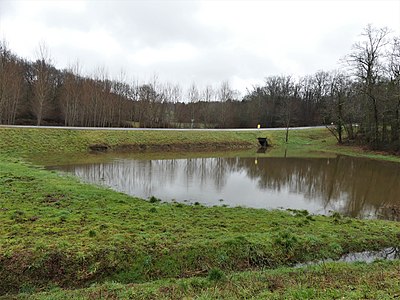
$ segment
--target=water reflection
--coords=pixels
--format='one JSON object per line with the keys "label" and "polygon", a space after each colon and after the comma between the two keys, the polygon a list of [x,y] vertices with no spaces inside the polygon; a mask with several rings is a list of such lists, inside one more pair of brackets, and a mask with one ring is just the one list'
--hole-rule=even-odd
{"label": "water reflection", "polygon": [[378,260],[394,260],[400,258],[400,248],[394,247],[388,247],[390,248],[385,248],[379,251],[373,251],[355,252],[346,254],[341,257],[337,260],[328,259],[320,261],[315,262],[301,263],[295,265],[295,267],[301,267],[319,264],[321,263],[337,261],[340,262],[346,262],[350,263],[359,262],[371,263]]}
{"label": "water reflection", "polygon": [[313,213],[326,214],[333,210],[355,217],[377,217],[389,219],[400,219],[400,164],[366,159],[339,156],[335,158],[217,158],[199,158],[155,160],[116,159],[110,162],[84,165],[71,165],[57,168],[73,173],[88,182],[104,184],[122,192],[146,198],[153,195],[165,200],[200,202],[207,205],[224,204],[232,206],[240,205],[249,207],[306,209]]}

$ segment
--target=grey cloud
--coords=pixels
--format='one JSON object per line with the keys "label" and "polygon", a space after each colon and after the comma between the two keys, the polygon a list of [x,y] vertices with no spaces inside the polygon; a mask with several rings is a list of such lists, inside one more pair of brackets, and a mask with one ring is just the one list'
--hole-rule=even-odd
{"label": "grey cloud", "polygon": [[[355,18],[347,19],[336,19],[336,28],[330,32],[325,31],[323,36],[313,37],[313,27],[298,34],[304,34],[303,42],[283,48],[280,56],[284,61],[280,62],[270,53],[268,48],[256,49],[259,56],[254,54],[251,47],[264,47],[262,43],[252,43],[251,38],[243,38],[247,31],[260,34],[256,38],[267,39],[275,45],[282,39],[290,40],[297,30],[289,31],[283,29],[296,25],[289,22],[276,23],[273,27],[264,25],[264,18],[260,18],[253,22],[245,23],[253,16],[245,14],[235,20],[228,19],[229,9],[219,10],[221,21],[210,18],[210,24],[204,23],[207,18],[204,2],[195,1],[178,1],[166,0],[148,1],[120,0],[110,1],[91,0],[83,2],[66,1],[62,4],[75,5],[84,5],[84,11],[65,9],[61,10],[58,5],[41,5],[39,14],[31,17],[45,28],[42,34],[50,34],[47,41],[57,66],[62,68],[79,58],[86,75],[91,75],[98,66],[105,66],[111,76],[116,76],[122,68],[130,78],[134,76],[140,80],[146,80],[156,73],[161,81],[168,81],[185,85],[195,82],[199,85],[211,84],[215,85],[235,77],[245,81],[270,75],[292,72],[283,66],[301,72],[312,73],[320,69],[328,70],[344,53],[348,53],[348,47],[361,31]],[[119,56],[112,56],[106,44],[95,45],[96,51],[81,49],[68,40],[58,40],[52,44],[51,35],[62,33],[64,29],[72,29],[89,38],[91,33],[98,30],[105,30],[118,44]],[[30,25],[18,15],[18,10],[27,2],[0,0],[0,16],[15,17],[20,27]],[[173,57],[171,61],[166,61],[172,54],[156,56],[159,49],[174,49],[175,43],[184,43],[182,49],[188,45],[193,49],[193,59],[189,60],[189,55],[180,61],[180,57]],[[137,65],[129,57],[134,53],[143,54],[143,50],[149,48],[152,52],[146,58],[150,59],[154,53],[155,62],[147,61]],[[241,25],[242,32],[234,32],[238,27],[231,24]],[[291,15],[278,13],[282,20]],[[220,1],[226,6],[232,5],[227,1]],[[269,30],[279,34],[269,35]],[[251,8],[252,2],[245,2]],[[299,8],[299,13],[307,14]],[[25,38],[21,33],[20,40]],[[206,9],[219,9],[210,7]],[[49,33],[48,28],[53,30]]]}
{"label": "grey cloud", "polygon": [[244,80],[257,77],[262,78],[269,73],[276,74],[279,70],[273,61],[268,59],[259,57],[243,49],[234,49],[228,52],[221,49],[216,51],[212,50],[204,50],[199,57],[184,64],[164,63],[157,65],[157,70],[152,70],[159,74],[161,79],[181,83],[187,86],[193,82],[201,86],[205,86],[207,84],[216,85],[226,80],[230,80],[234,76]]}
{"label": "grey cloud", "polygon": [[128,64],[125,57],[118,57],[106,58],[100,54],[81,49],[77,54],[74,46],[66,43],[57,47],[50,46],[56,65],[62,68],[75,61],[79,58],[83,70],[86,75],[92,74],[97,67],[102,66],[109,70],[110,74],[117,74],[122,68],[131,76],[136,75],[140,80],[145,80],[153,74],[159,74],[160,80],[181,83],[186,86],[195,81],[198,85],[211,84],[215,85],[234,76],[244,79],[258,77],[263,77],[265,73],[274,72],[279,69],[270,60],[256,56],[245,49],[237,48],[230,48],[225,46],[234,38],[231,33],[215,27],[210,27],[197,19],[198,7],[198,1],[87,1],[85,10],[81,12],[67,11],[59,11],[56,6],[49,6],[44,8],[38,17],[43,21],[46,27],[54,29],[74,29],[78,31],[88,32],[98,29],[109,31],[126,53],[137,51],[146,47],[157,48],[177,42],[187,43],[196,48],[199,54],[196,59],[184,62],[163,62],[148,66]]}
{"label": "grey cloud", "polygon": [[[207,25],[196,22],[197,3],[189,1],[116,1],[110,2],[88,1],[85,13],[77,14],[68,12],[60,14],[48,11],[44,11],[42,16],[48,26],[55,28],[74,28],[87,31],[97,28],[108,30],[123,48],[133,51],[148,47],[158,48],[166,44],[177,42],[189,43],[199,51],[200,55],[195,61],[189,61],[185,63],[169,62],[158,63],[146,67],[132,64],[128,65],[124,57],[113,57],[111,61],[104,61],[99,55],[81,52],[79,57],[85,57],[83,63],[86,69],[92,70],[101,63],[110,69],[124,69],[130,74],[145,74],[158,73],[165,80],[176,82],[182,82],[193,81],[213,84],[228,79],[226,74],[251,77],[255,74],[261,74],[272,64],[241,49],[225,49],[219,45],[232,38],[229,34],[215,28],[211,30]],[[69,61],[73,61],[73,45],[51,49],[58,57],[58,61],[65,65],[68,63],[63,56],[68,57]]]}
{"label": "grey cloud", "polygon": [[111,32],[115,39],[120,43],[130,47],[135,46],[139,46],[158,47],[171,42],[184,42],[196,45],[211,44],[221,39],[225,33],[217,29],[210,29],[206,25],[196,22],[196,16],[198,5],[196,2],[188,1],[112,1],[108,2],[98,1],[87,1],[86,11],[81,14],[77,14],[65,12],[56,12],[42,11],[42,17],[48,27],[69,28],[75,28],[80,30],[87,31],[100,28]]}
{"label": "grey cloud", "polygon": [[329,71],[339,67],[342,59],[345,55],[351,51],[351,46],[354,41],[359,35],[362,30],[362,26],[359,27],[352,25],[345,25],[337,26],[336,28],[326,32],[315,45],[315,48],[308,48],[303,45],[298,45],[287,52],[287,58],[295,62],[301,62],[303,70],[305,74],[311,74],[320,70]]}
{"label": "grey cloud", "polygon": [[331,31],[326,33],[321,39],[319,43],[320,47],[320,51],[322,51],[338,59],[342,58],[343,53],[350,53],[352,45],[356,39],[358,39],[365,25],[365,24],[358,26],[351,26],[349,24],[340,26]]}

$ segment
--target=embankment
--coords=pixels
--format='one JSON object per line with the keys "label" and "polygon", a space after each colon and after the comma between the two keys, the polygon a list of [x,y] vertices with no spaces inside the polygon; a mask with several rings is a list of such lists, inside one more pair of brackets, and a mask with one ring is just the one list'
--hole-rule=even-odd
{"label": "embankment", "polygon": [[236,149],[257,147],[257,142],[256,138],[261,133],[253,131],[203,131],[173,130],[169,131],[161,130],[153,130],[149,131],[141,130],[130,131],[114,130],[77,130],[40,128],[34,129],[12,128],[0,128],[0,151],[10,153],[14,155],[20,153],[24,154],[52,152],[65,153],[85,152],[92,150],[125,151],[166,150],[197,150]]}

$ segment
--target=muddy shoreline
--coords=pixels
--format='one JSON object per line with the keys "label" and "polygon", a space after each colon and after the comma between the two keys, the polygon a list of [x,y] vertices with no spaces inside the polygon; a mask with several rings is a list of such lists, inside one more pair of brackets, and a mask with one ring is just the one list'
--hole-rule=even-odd
{"label": "muddy shoreline", "polygon": [[215,142],[211,143],[207,142],[200,142],[198,143],[180,143],[158,144],[129,144],[111,145],[103,143],[101,144],[95,144],[89,145],[88,150],[90,152],[99,152],[103,153],[110,152],[134,152],[157,151],[163,151],[167,152],[180,151],[204,151],[227,150],[234,150],[249,149],[256,148],[253,143],[243,142]]}

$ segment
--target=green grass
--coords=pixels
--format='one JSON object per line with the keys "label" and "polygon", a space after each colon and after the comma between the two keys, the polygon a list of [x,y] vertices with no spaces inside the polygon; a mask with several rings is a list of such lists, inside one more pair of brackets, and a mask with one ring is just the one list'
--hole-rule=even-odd
{"label": "green grass", "polygon": [[43,156],[48,152],[52,154],[71,155],[84,154],[88,152],[89,146],[97,144],[103,144],[108,145],[110,149],[116,151],[143,150],[160,151],[164,154],[170,150],[183,152],[202,151],[214,151],[242,149],[250,149],[252,156],[258,146],[257,137],[268,137],[272,144],[272,148],[268,151],[267,156],[284,156],[286,151],[286,156],[319,156],[323,153],[340,154],[373,158],[400,162],[400,157],[377,152],[367,151],[358,147],[342,146],[337,145],[335,139],[327,129],[291,130],[288,144],[285,143],[285,131],[267,131],[263,130],[253,131],[178,131],[174,130],[170,131],[159,130],[145,131],[93,130],[44,129],[46,128],[28,129],[0,127],[0,154],[21,157]]}
{"label": "green grass", "polygon": [[[74,291],[55,291],[54,297],[87,295],[92,298],[100,293],[116,290],[123,297],[129,293],[143,293],[143,299],[158,299],[155,293],[161,289],[166,291],[164,298],[202,295],[204,299],[212,297],[240,297],[241,293],[257,293],[258,284],[261,292],[265,284],[254,279],[270,273],[231,273],[241,271],[290,266],[296,263],[331,258],[335,259],[348,252],[371,250],[400,245],[400,224],[396,222],[373,220],[362,220],[340,217],[309,216],[306,212],[267,211],[258,209],[192,206],[145,201],[103,188],[81,183],[77,179],[46,170],[27,163],[24,158],[33,155],[46,155],[50,150],[62,154],[86,153],[89,145],[99,143],[107,144],[116,149],[118,145],[155,143],[186,144],[183,148],[200,140],[202,144],[229,142],[228,148],[238,148],[250,145],[256,146],[256,136],[268,135],[275,148],[265,155],[282,155],[284,132],[177,132],[153,131],[145,132],[48,130],[44,129],[0,129],[0,271],[0,295],[31,291],[50,290],[55,287],[78,288],[97,283],[96,287]],[[293,132],[287,150],[298,156],[305,152],[312,156],[321,151],[354,151],[336,146],[325,130]],[[175,288],[174,278],[206,276],[215,273],[207,278],[182,279],[177,281],[189,290]],[[399,265],[386,264],[381,273],[389,276]],[[280,269],[270,276],[287,276],[285,272],[301,272],[289,269]],[[366,276],[367,267],[355,267],[354,273]],[[304,293],[294,281],[293,293]],[[225,275],[237,282],[238,288],[232,287]],[[340,292],[347,292],[335,276]],[[292,290],[281,287],[278,296]],[[200,282],[201,288],[192,289],[190,285]],[[145,282],[159,279],[172,280],[150,283]],[[345,270],[346,265],[337,265],[338,270]],[[364,285],[353,283],[360,290]],[[218,281],[217,288],[210,282]],[[48,297],[43,293],[37,297]]]}
{"label": "green grass", "polygon": [[387,262],[381,261],[370,264],[360,263],[351,264],[339,263],[327,263],[314,266],[294,269],[290,268],[252,272],[244,272],[227,274],[220,277],[209,276],[200,278],[178,279],[170,279],[141,284],[124,284],[113,282],[97,284],[85,289],[69,290],[56,289],[34,295],[27,293],[18,295],[10,299],[56,300],[67,299],[79,300],[88,299],[199,299],[358,299],[397,299],[400,295],[400,282],[398,278],[400,267],[400,261]]}
{"label": "green grass", "polygon": [[68,153],[87,152],[90,145],[99,144],[107,144],[111,149],[122,148],[125,146],[134,146],[139,147],[144,145],[149,149],[155,149],[166,145],[175,146],[176,148],[187,149],[189,146],[198,149],[213,149],[217,147],[232,148],[254,147],[257,143],[256,138],[258,132],[246,132],[214,131],[210,132],[198,131],[159,131],[155,130],[147,131],[93,130],[46,129],[42,128],[34,129],[9,128],[0,128],[0,151],[4,153],[19,154],[46,153],[44,152],[61,153]]}

